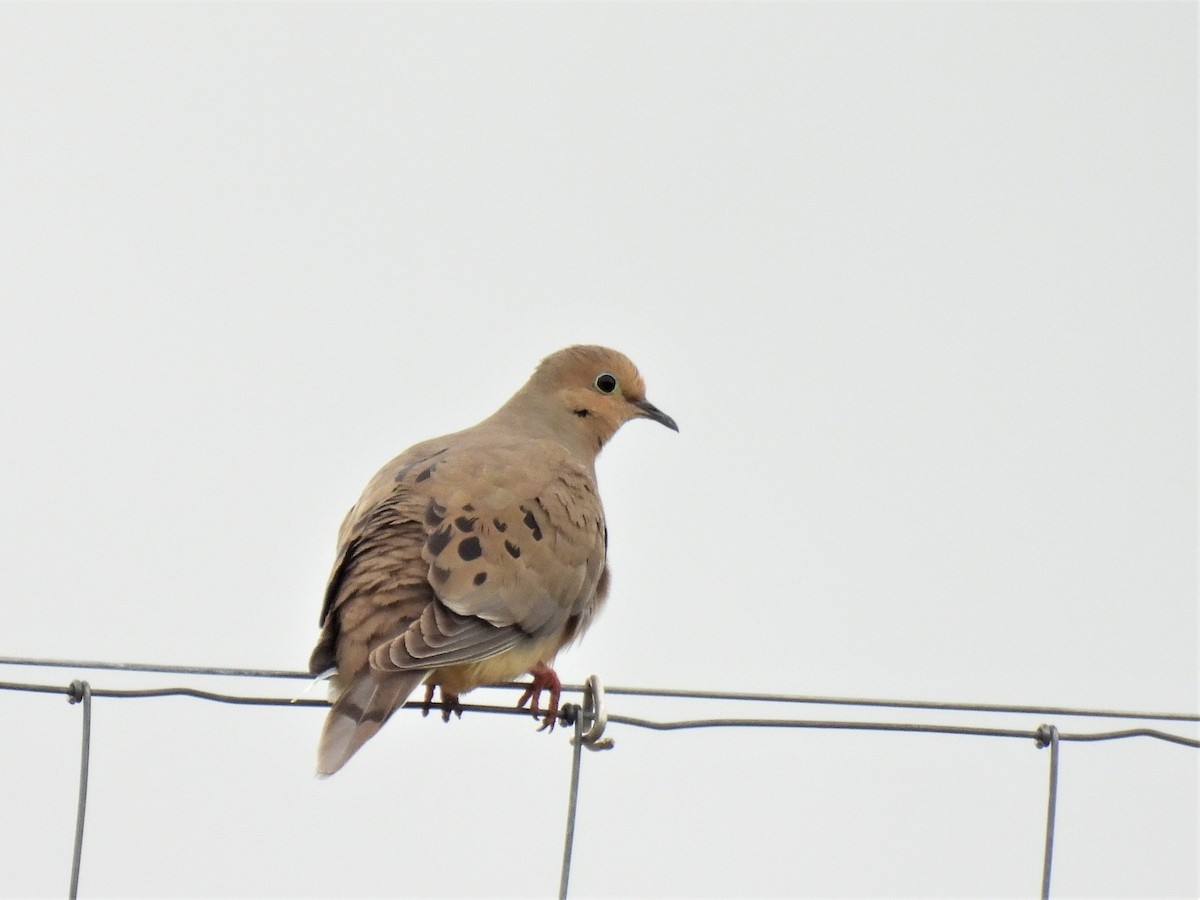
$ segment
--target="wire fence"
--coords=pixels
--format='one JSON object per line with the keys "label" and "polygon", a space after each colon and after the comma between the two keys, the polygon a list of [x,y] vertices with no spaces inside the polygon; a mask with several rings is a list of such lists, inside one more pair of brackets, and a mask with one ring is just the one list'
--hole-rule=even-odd
{"label": "wire fence", "polygon": [[[609,713],[606,702],[609,696],[682,699],[993,714],[1026,714],[1054,717],[1200,724],[1200,713],[1144,712],[1049,706],[816,696],[638,687],[604,687],[595,675],[584,683],[563,685],[563,694],[578,694],[581,702],[563,704],[559,719],[574,729],[571,772],[558,897],[568,896],[583,749],[602,750],[613,747],[613,739],[606,735],[608,724],[659,731],[724,728],[815,729],[946,734],[1033,740],[1038,748],[1050,748],[1049,777],[1041,897],[1049,898],[1055,827],[1060,741],[1089,742],[1144,738],[1200,749],[1200,740],[1170,731],[1143,726],[1101,731],[1062,731],[1051,723],[1030,729],[908,722],[748,717],[659,720]],[[60,694],[83,709],[78,801],[70,880],[70,897],[78,895],[87,799],[93,698],[121,698],[186,697],[218,703],[261,706],[329,707],[329,700],[221,692],[174,686],[132,689],[95,687],[88,681],[77,678],[66,684],[0,681],[0,691]],[[315,680],[310,672],[29,658],[0,656],[0,665],[34,668],[64,668],[79,671],[116,671],[152,674],[277,679]],[[528,717],[528,712],[510,705],[462,704],[463,711]],[[524,690],[524,684],[508,683],[487,686],[499,690]]]}

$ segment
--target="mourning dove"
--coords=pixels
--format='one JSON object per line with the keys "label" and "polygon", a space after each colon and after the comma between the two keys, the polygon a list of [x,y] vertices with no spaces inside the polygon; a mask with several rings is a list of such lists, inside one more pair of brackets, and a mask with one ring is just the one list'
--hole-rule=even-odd
{"label": "mourning dove", "polygon": [[529,702],[535,716],[542,689],[550,689],[550,701],[543,728],[556,720],[561,683],[550,665],[558,651],[584,633],[603,603],[607,592],[607,530],[594,472],[595,457],[622,424],[634,418],[648,418],[678,431],[675,421],[646,400],[643,380],[628,357],[600,346],[572,346],[543,359],[527,383],[494,414],[473,427],[414,445],[377,472],[340,527],[337,555],[321,612],[322,632],[309,664],[314,675],[335,668],[333,703],[318,746],[318,775],[335,773],[424,682],[426,711],[439,688],[444,718],[458,708],[458,696],[482,684],[507,681],[528,672],[535,678],[517,705]]}

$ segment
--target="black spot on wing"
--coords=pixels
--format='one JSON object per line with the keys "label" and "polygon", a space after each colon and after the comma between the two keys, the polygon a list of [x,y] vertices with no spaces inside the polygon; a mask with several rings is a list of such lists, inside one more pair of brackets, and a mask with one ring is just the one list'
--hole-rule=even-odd
{"label": "black spot on wing", "polygon": [[493,524],[496,530],[502,533],[506,531],[508,526],[498,518],[493,518]]}
{"label": "black spot on wing", "polygon": [[521,507],[525,514],[522,522],[529,528],[535,541],[541,541],[543,535],[535,517],[532,512]]}
{"label": "black spot on wing", "polygon": [[431,528],[435,528],[441,524],[446,513],[446,508],[440,505],[434,500],[431,499],[427,507],[424,519],[426,525]]}
{"label": "black spot on wing", "polygon": [[433,471],[434,466],[430,466],[421,472],[415,477],[414,482],[419,483],[425,481],[430,477]]}
{"label": "black spot on wing", "polygon": [[431,583],[439,584],[444,583],[449,577],[451,571],[447,568],[443,568],[436,565],[432,565],[430,571],[430,579]]}
{"label": "black spot on wing", "polygon": [[521,555],[520,547],[505,539],[504,544],[505,548],[512,558],[519,558]]}
{"label": "black spot on wing", "polygon": [[481,545],[478,537],[473,536],[465,539],[458,545],[458,555],[465,561],[471,561],[480,557],[482,553]]}
{"label": "black spot on wing", "polygon": [[431,555],[436,556],[440,554],[446,547],[451,539],[452,531],[451,526],[447,525],[439,529],[429,536],[426,545]]}
{"label": "black spot on wing", "polygon": [[466,512],[471,512],[475,511],[475,507],[469,503],[465,503],[462,508]]}
{"label": "black spot on wing", "polygon": [[455,526],[461,531],[467,533],[473,531],[475,524],[478,520],[476,517],[459,516],[454,521]]}
{"label": "black spot on wing", "polygon": [[489,575],[485,572],[480,572],[475,575],[473,579],[473,583],[477,586],[479,586],[485,583]]}

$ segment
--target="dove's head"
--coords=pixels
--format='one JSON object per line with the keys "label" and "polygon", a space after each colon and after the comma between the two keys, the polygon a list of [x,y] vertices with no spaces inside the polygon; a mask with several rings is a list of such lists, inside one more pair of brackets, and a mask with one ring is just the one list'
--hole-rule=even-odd
{"label": "dove's head", "polygon": [[548,415],[558,433],[581,436],[593,452],[597,452],[625,422],[637,418],[650,419],[678,432],[675,421],[646,399],[644,382],[633,363],[623,354],[601,346],[577,345],[558,351],[543,360],[521,393],[531,392],[543,415]]}

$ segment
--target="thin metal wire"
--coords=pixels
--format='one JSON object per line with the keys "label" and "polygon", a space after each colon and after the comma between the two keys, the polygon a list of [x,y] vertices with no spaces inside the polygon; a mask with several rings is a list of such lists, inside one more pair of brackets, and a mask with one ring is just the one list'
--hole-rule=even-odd
{"label": "thin metal wire", "polygon": [[[605,687],[608,695],[669,698],[869,707],[969,712],[1030,714],[1050,716],[1069,716],[1188,722],[1200,722],[1200,713],[1147,712],[1049,706],[819,696],[658,688]],[[0,656],[0,665],[70,668],[157,673],[313,680],[315,676],[301,671],[121,663]],[[488,687],[525,690],[527,684],[505,683]],[[569,684],[563,686],[563,691],[583,693],[585,685]]]}
{"label": "thin metal wire", "polygon": [[1037,733],[1032,730],[1006,729],[979,727],[909,723],[896,723],[853,721],[751,718],[719,718],[667,721],[658,721],[610,713],[608,722],[661,731],[718,728],[750,727],[755,728],[779,728],[917,732],[1034,739]]}
{"label": "thin metal wire", "polygon": [[[1007,729],[932,724],[754,718],[721,718],[669,721],[657,721],[609,713],[608,722],[661,731],[713,728],[753,727],[909,732],[1036,739],[1039,733],[1035,730]],[[1130,729],[1121,731],[1094,733],[1060,734],[1061,741],[1093,741],[1143,736],[1192,747],[1200,748],[1200,741],[1152,729]]]}
{"label": "thin metal wire", "polygon": [[1193,739],[1155,729],[1125,729],[1116,731],[1093,733],[1059,735],[1061,740],[1080,742],[1091,742],[1143,736],[1200,749],[1200,740]]}
{"label": "thin metal wire", "polygon": [[949,711],[1027,714],[1200,722],[1200,713],[1182,713],[1120,711],[1079,708],[957,702],[859,698],[740,692],[731,692],[654,688],[606,687],[605,693],[612,695],[767,702],[824,705],[876,707]]}
{"label": "thin metal wire", "polygon": [[19,682],[0,682],[0,690],[6,690],[26,692],[49,693],[65,694],[69,696],[72,693],[70,687],[65,687],[61,685],[55,685],[35,684]]}
{"label": "thin metal wire", "polygon": [[90,761],[90,751],[92,692],[88,681],[74,681],[69,690],[69,703],[82,702],[82,740],[77,813],[73,850],[69,892],[69,897],[73,900],[78,896],[78,888],[84,827],[86,815],[86,807]]}
{"label": "thin metal wire", "polygon": [[572,859],[583,741],[583,718],[582,711],[572,703],[563,709],[569,718],[573,718],[574,732],[572,755],[572,766],[569,790],[567,817],[564,839],[563,855],[559,889],[559,900],[566,900]]}
{"label": "thin metal wire", "polygon": [[[169,697],[186,697],[234,705],[330,708],[330,700],[319,699],[234,695],[181,687],[143,689],[119,689],[91,688],[91,696],[97,697],[131,699]],[[41,693],[53,693],[71,695],[73,689],[60,685],[7,682],[0,682],[0,690],[8,690]],[[470,704],[460,704],[458,708],[465,712],[481,712],[530,717],[530,710],[516,707]],[[424,712],[422,704],[409,702],[403,709],[407,711]]]}
{"label": "thin metal wire", "polygon": [[179,674],[288,679],[312,679],[316,677],[310,673],[291,670],[273,670],[153,664],[29,658],[0,656],[0,665],[126,671],[166,674]]}
{"label": "thin metal wire", "polygon": [[1050,764],[1047,819],[1041,896],[1042,900],[1048,900],[1050,893],[1051,870],[1055,829],[1056,808],[1059,762],[1059,748],[1060,736],[1057,728],[1053,725],[1043,725],[1038,730],[1038,747],[1050,746]]}
{"label": "thin metal wire", "polygon": [[[918,732],[1037,739],[1037,731],[1030,730],[930,724],[730,717],[671,721],[659,721],[609,713],[608,722],[661,731],[712,728],[755,727],[770,728],[815,728],[853,730]],[[239,705],[268,706],[329,707],[329,700],[315,699],[233,695],[181,687],[145,689],[91,688],[92,697],[145,698],[179,696]],[[1137,737],[1146,737],[1200,749],[1200,740],[1155,729],[1136,728],[1113,731],[1060,734],[1061,741],[1097,741]],[[0,682],[0,690],[69,694],[72,689],[58,685]],[[476,704],[465,704],[461,708],[466,711],[529,716],[529,711],[513,707]],[[422,710],[421,705],[409,703],[405,710]]]}
{"label": "thin metal wire", "polygon": [[[91,692],[95,697],[138,698],[182,696],[224,703],[250,705],[269,706],[273,705],[310,707],[314,706],[329,707],[329,701],[317,699],[235,695],[183,687],[166,687],[168,688],[124,689],[94,688]],[[0,682],[0,690],[22,691],[26,692],[71,694],[71,688],[59,685],[12,682]]]}
{"label": "thin metal wire", "polygon": [[614,745],[613,739],[604,737],[608,719],[604,696],[604,689],[599,677],[594,674],[589,676],[585,684],[582,709],[579,717],[586,720],[586,730],[578,739],[590,750],[596,752],[611,749]]}

